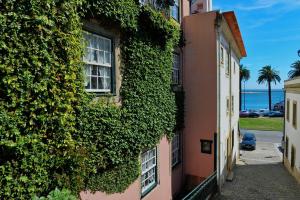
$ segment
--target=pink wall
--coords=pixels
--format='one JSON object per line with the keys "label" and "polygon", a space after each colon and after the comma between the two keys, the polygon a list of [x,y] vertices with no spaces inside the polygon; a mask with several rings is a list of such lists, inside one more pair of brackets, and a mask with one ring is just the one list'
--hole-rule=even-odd
{"label": "pink wall", "polygon": [[[171,178],[170,155],[170,145],[168,140],[164,136],[158,146],[158,184],[152,191],[142,198],[144,200],[168,200],[172,199],[171,188]],[[131,185],[129,187],[124,193],[113,194],[109,195],[105,193],[101,192],[97,192],[93,194],[89,192],[81,192],[80,194],[81,200],[141,200],[141,190],[140,177]]]}
{"label": "pink wall", "polygon": [[182,7],[181,10],[182,8],[181,13],[182,19],[190,14],[190,1],[188,0],[182,0],[181,4],[182,2]]}
{"label": "pink wall", "polygon": [[184,75],[185,103],[185,111],[184,150],[184,165],[186,175],[194,176],[198,181],[208,176],[213,172],[214,166],[214,152],[211,154],[205,154],[201,153],[200,139],[204,139],[213,140],[217,127],[217,67],[216,39],[215,24],[216,12],[208,12],[210,13],[199,14],[195,14],[185,18],[184,21],[184,33],[186,41],[186,45],[184,51]]}

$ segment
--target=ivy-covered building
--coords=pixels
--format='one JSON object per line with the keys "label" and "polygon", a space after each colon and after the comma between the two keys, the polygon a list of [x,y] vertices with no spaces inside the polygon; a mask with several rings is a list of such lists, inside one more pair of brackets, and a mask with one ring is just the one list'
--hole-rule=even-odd
{"label": "ivy-covered building", "polygon": [[[204,93],[192,92],[218,82],[203,82],[209,77],[217,78],[217,66],[229,85],[229,72],[234,76],[233,85],[237,81],[238,73],[224,71],[228,67],[217,65],[224,53],[216,52],[217,46],[207,46],[207,38],[193,37],[191,41],[190,35],[214,27],[215,17],[223,14],[216,12],[205,13],[212,17],[208,27],[201,20],[200,13],[212,11],[212,2],[208,0],[65,0],[58,1],[54,0],[10,0],[0,2],[0,179],[0,199],[30,199],[34,196],[45,196],[56,188],[65,188],[84,200],[102,199],[107,200],[138,200],[175,199],[202,181],[217,168],[221,174],[222,169],[213,165],[218,162],[225,163],[223,155],[217,160],[212,156],[217,154],[211,149],[210,155],[202,151],[202,140],[212,144],[214,133],[221,135],[221,132],[213,127],[221,118],[217,119],[217,107],[202,107],[207,103],[222,103],[222,119],[227,123],[230,115],[238,110],[237,98],[232,97],[231,92],[221,100],[215,95],[223,89],[212,87]],[[238,71],[238,63],[243,54],[241,45],[230,31],[234,31],[234,27],[228,27],[228,22],[222,20],[224,35],[231,42],[226,47],[232,56],[234,71]],[[223,154],[233,139],[228,130],[215,143],[219,154]],[[213,117],[208,120],[197,111],[212,108]],[[232,118],[236,135],[238,118],[235,114]],[[208,131],[209,136],[201,129],[207,125],[212,125]],[[219,37],[215,44],[222,44]],[[195,24],[189,22],[197,17]],[[197,113],[190,119],[193,110]],[[196,128],[192,127],[191,123],[197,124]],[[225,136],[230,142],[226,145]],[[209,35],[209,39],[217,35]],[[207,63],[215,64],[208,67]],[[213,65],[215,71],[210,70]]]}
{"label": "ivy-covered building", "polygon": [[[56,188],[67,188],[82,199],[172,199],[172,163],[179,163],[175,156],[181,153],[173,148],[174,161],[171,161],[171,142],[174,135],[182,127],[175,121],[183,121],[177,111],[181,101],[175,101],[182,98],[180,67],[181,50],[179,46],[181,5],[179,1],[148,1],[128,0],[108,1],[104,0],[32,1],[0,1],[0,46],[1,50],[0,65],[0,180],[0,199],[30,199],[34,196],[45,196]],[[178,143],[179,137],[175,136],[174,148]],[[176,64],[173,72],[173,58]]]}

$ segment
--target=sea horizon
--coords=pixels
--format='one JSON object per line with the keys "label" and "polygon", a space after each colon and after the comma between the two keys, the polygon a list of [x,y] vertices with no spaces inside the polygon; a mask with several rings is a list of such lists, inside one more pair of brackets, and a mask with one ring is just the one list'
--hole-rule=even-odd
{"label": "sea horizon", "polygon": [[[245,110],[251,110],[268,109],[268,89],[244,89],[241,91],[242,95],[242,103],[241,101],[242,109]],[[272,106],[277,103],[284,101],[284,93],[283,89],[272,89],[271,93],[272,99]],[[245,100],[245,105],[244,103]]]}

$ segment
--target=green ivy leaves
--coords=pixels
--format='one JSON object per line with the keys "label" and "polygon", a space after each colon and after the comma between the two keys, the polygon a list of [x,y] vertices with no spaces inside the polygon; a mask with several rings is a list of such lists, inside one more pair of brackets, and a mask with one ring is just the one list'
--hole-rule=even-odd
{"label": "green ivy leaves", "polygon": [[[68,188],[75,194],[82,190],[101,191],[109,193],[122,192],[140,175],[139,154],[145,149],[155,146],[165,134],[171,139],[175,123],[176,104],[174,94],[171,90],[172,52],[178,41],[180,29],[158,12],[147,6],[141,7],[137,0],[121,0],[115,1],[97,0],[40,1],[10,0],[0,3],[0,137],[0,199],[30,199],[36,195],[45,195],[55,188]],[[122,83],[121,91],[122,106],[111,104],[108,98],[93,98],[84,91],[83,67],[82,58],[84,47],[82,43],[82,18],[97,18],[105,28],[117,28],[121,31]]]}

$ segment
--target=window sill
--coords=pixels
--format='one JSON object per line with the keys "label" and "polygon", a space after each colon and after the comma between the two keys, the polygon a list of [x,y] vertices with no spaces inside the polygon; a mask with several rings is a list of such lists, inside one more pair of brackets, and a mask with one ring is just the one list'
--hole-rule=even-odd
{"label": "window sill", "polygon": [[113,93],[110,91],[104,92],[106,91],[93,91],[85,90],[88,94],[95,95],[97,97],[101,96],[101,97],[105,96],[104,97],[106,96],[109,97],[118,96],[114,93]]}

